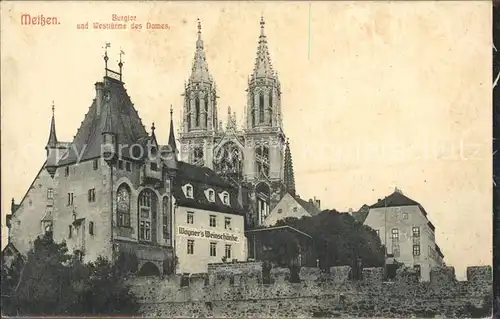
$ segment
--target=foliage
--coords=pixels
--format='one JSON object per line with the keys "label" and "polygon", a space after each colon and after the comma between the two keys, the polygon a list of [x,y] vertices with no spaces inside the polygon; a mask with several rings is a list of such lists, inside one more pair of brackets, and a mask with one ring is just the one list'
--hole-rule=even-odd
{"label": "foliage", "polygon": [[[10,273],[20,272],[17,284],[13,278],[7,281],[2,280],[2,313],[6,315],[91,315],[120,314],[133,315],[138,312],[138,304],[135,298],[124,284],[124,266],[117,263],[113,265],[107,259],[101,258],[92,263],[84,264],[75,256],[70,255],[65,243],[55,243],[49,235],[35,240],[33,249],[28,254],[26,260],[22,265],[18,263],[8,267],[2,267],[2,279]],[[7,296],[3,294],[4,288],[11,293]]]}
{"label": "foliage", "polygon": [[[361,259],[363,267],[379,267],[384,265],[384,249],[375,231],[369,227],[358,222],[349,214],[343,213],[339,213],[333,210],[326,210],[317,215],[311,217],[293,218],[287,218],[276,223],[276,226],[281,226],[288,225],[312,236],[314,243],[314,253],[317,259],[320,259],[320,268],[328,268],[332,266],[336,266],[349,265],[353,268],[357,266],[358,259]],[[312,264],[310,266],[316,266]]]}

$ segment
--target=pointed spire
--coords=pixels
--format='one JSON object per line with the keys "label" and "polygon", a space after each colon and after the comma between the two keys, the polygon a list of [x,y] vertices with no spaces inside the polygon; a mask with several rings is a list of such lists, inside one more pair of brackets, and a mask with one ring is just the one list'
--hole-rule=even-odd
{"label": "pointed spire", "polygon": [[267,38],[265,34],[264,29],[265,24],[263,16],[261,16],[260,27],[260,33],[255,64],[253,72],[253,77],[273,77],[274,73],[269,53],[268,48]]}
{"label": "pointed spire", "polygon": [[195,54],[192,68],[192,72],[190,77],[189,82],[213,82],[212,77],[208,69],[208,65],[206,61],[206,58],[204,50],[204,45],[201,34],[201,23],[198,18],[198,23],[197,28],[198,28]]}
{"label": "pointed spire", "polygon": [[54,101],[52,101],[52,118],[51,120],[49,137],[47,144],[47,147],[54,148],[56,147],[58,142],[56,134],[55,123],[55,108]]}
{"label": "pointed spire", "polygon": [[289,144],[289,140],[287,139],[285,151],[284,166],[284,180],[285,188],[288,193],[290,193],[290,195],[295,196],[295,183],[294,176],[293,165],[290,148]]}
{"label": "pointed spire", "polygon": [[174,130],[173,117],[173,109],[171,104],[170,111],[170,118],[171,116],[170,123],[170,128],[168,144],[174,153],[177,158],[177,156],[178,151],[176,145]]}
{"label": "pointed spire", "polygon": [[105,65],[105,69],[109,68],[107,67],[107,63],[109,59],[107,53],[107,49],[111,46],[110,42],[106,42],[104,46],[105,52],[104,59]]}

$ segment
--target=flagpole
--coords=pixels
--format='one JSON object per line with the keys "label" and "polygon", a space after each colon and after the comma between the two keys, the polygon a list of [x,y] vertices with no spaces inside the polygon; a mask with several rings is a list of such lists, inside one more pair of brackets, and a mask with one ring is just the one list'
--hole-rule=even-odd
{"label": "flagpole", "polygon": [[387,248],[387,206],[387,197],[385,197],[384,200],[384,278],[387,274],[387,257],[388,253]]}

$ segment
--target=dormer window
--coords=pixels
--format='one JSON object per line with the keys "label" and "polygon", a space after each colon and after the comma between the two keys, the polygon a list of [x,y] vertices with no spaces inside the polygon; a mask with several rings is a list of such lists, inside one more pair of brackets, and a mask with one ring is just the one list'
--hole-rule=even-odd
{"label": "dormer window", "polygon": [[215,202],[215,191],[213,189],[209,189],[206,191],[206,195],[209,202]]}
{"label": "dormer window", "polygon": [[188,185],[185,185],[185,196],[188,198],[193,198],[193,188],[190,184],[186,184]]}
{"label": "dormer window", "polygon": [[221,193],[220,196],[222,203],[229,206],[230,204],[230,202],[229,193],[225,191]]}

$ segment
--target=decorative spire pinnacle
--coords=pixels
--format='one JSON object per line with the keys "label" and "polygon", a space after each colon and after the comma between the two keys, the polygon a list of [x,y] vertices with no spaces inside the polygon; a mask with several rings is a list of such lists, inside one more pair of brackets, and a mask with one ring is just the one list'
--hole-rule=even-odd
{"label": "decorative spire pinnacle", "polygon": [[295,196],[295,184],[293,166],[292,158],[290,148],[289,141],[287,137],[285,152],[284,165],[284,184],[286,191],[291,194],[289,195]]}
{"label": "decorative spire pinnacle", "polygon": [[107,67],[107,63],[109,59],[107,53],[107,49],[111,46],[110,42],[106,42],[103,48],[105,49],[104,62],[105,60],[105,69],[109,68]]}
{"label": "decorative spire pinnacle", "polygon": [[155,126],[154,122],[152,122],[151,131],[152,131],[152,135],[156,134],[155,133]]}
{"label": "decorative spire pinnacle", "polygon": [[52,107],[51,105],[52,111],[52,115],[50,127],[49,137],[48,142],[46,147],[49,148],[49,147],[52,148],[56,147],[58,142],[57,139],[55,125],[55,105],[53,100],[52,102]]}
{"label": "decorative spire pinnacle", "polygon": [[213,81],[212,77],[208,69],[208,65],[206,61],[206,58],[204,50],[204,45],[201,34],[201,23],[198,18],[198,23],[197,27],[198,31],[197,34],[196,49],[192,68],[192,72],[189,81],[190,83],[195,82],[208,82],[212,83]]}
{"label": "decorative spire pinnacle", "polygon": [[120,77],[120,81],[122,81],[122,69],[124,62],[122,60],[122,55],[125,55],[125,52],[121,49],[120,48],[119,60],[119,64],[118,62]]}
{"label": "decorative spire pinnacle", "polygon": [[170,117],[171,115],[170,122],[170,128],[168,144],[175,155],[176,159],[177,157],[178,151],[176,145],[174,130],[173,119],[173,109],[171,104],[170,111]]}
{"label": "decorative spire pinnacle", "polygon": [[267,38],[264,31],[265,22],[263,16],[261,16],[260,25],[260,29],[261,27],[260,33],[255,64],[252,76],[252,78],[261,77],[270,77],[274,78],[274,73],[268,49]]}

